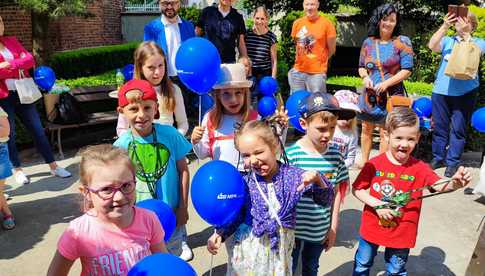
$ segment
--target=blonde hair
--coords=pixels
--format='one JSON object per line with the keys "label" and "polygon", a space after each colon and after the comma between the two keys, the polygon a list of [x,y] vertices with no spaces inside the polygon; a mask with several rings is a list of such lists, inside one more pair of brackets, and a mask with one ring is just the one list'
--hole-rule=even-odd
{"label": "blonde hair", "polygon": [[153,41],[148,41],[140,44],[137,48],[134,53],[134,78],[139,79],[146,80],[142,68],[147,59],[151,57],[156,55],[160,55],[163,59],[164,63],[164,75],[160,84],[160,88],[162,101],[160,101],[160,108],[166,109],[168,112],[174,112],[176,103],[173,89],[173,85],[168,75],[168,68],[165,54],[164,54],[162,49]]}
{"label": "blonde hair", "polygon": [[[115,163],[124,163],[127,169],[135,176],[135,167],[130,159],[127,151],[123,149],[115,147],[111,144],[99,144],[101,145],[88,146],[80,152],[81,159],[79,167],[79,171],[80,177],[79,181],[81,185],[80,189],[83,194],[88,190],[86,188],[90,186],[92,176],[100,166],[103,166]],[[87,211],[93,207],[91,202],[84,197],[83,206],[82,204],[83,211]]]}
{"label": "blonde hair", "polygon": [[266,144],[277,153],[279,152],[280,148],[280,144],[279,139],[276,132],[276,126],[274,123],[274,119],[269,119],[269,121],[254,120],[243,123],[241,127],[235,131],[234,141],[235,147],[239,151],[239,139],[240,137],[249,133],[255,135],[263,140],[265,144]]}
{"label": "blonde hair", "polygon": [[263,6],[259,6],[254,10],[253,17],[255,17],[256,13],[258,13],[260,11],[264,13],[265,16],[269,21],[270,17],[268,10]]}
{"label": "blonde hair", "polygon": [[407,107],[396,107],[386,116],[385,127],[386,131],[390,134],[396,129],[402,127],[414,127],[419,128],[419,119],[417,115],[411,108]]}
{"label": "blonde hair", "polygon": [[214,89],[213,96],[215,104],[209,113],[208,117],[212,124],[215,129],[219,128],[220,124],[221,124],[224,113],[224,108],[218,94],[223,90],[234,89],[241,89],[244,93],[244,101],[239,114],[242,118],[241,122],[245,122],[249,119],[250,107],[251,107],[250,102],[250,88],[224,88],[222,89]]}

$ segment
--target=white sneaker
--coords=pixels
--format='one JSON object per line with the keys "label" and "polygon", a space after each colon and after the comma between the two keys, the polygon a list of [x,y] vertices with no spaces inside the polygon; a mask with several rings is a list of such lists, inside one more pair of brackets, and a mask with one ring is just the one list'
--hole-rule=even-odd
{"label": "white sneaker", "polygon": [[30,181],[23,171],[19,170],[14,173],[14,177],[17,184],[24,185],[31,183],[30,182]]}
{"label": "white sneaker", "polygon": [[180,256],[179,257],[183,260],[187,262],[191,261],[192,260],[194,256],[192,251],[191,249],[186,242],[182,242],[182,252]]}
{"label": "white sneaker", "polygon": [[66,178],[71,176],[71,173],[65,169],[61,167],[57,166],[55,170],[51,170],[51,175],[56,176],[63,178]]}

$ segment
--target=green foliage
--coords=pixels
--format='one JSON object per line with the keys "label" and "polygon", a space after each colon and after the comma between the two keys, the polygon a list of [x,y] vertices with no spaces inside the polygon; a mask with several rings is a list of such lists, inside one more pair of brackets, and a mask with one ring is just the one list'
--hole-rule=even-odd
{"label": "green foliage", "polygon": [[68,79],[66,80],[60,79],[59,82],[61,82],[68,86],[70,89],[81,87],[103,86],[112,85],[116,85],[116,70],[111,70],[98,75],[91,76],[87,77],[81,77],[72,79]]}
{"label": "green foliage", "polygon": [[[303,0],[244,0],[242,4],[244,7],[250,11],[253,11],[256,7],[261,6],[265,6],[269,10],[275,13],[282,11],[283,12],[291,11],[296,10],[301,10],[303,7]],[[319,9],[326,12],[333,12],[337,11],[339,5],[342,0],[319,0],[320,4]]]}
{"label": "green foliage", "polygon": [[[432,18],[436,19],[436,12],[444,13],[447,9],[447,4],[456,4],[457,0],[396,0],[391,2],[394,3],[398,9],[400,14],[403,15],[409,16],[413,18]],[[380,5],[392,1],[384,0],[342,0],[340,4],[344,4],[354,6],[360,8],[363,15],[371,15],[373,10]]]}
{"label": "green foliage", "polygon": [[133,53],[139,43],[136,42],[124,44],[80,49],[60,52],[53,54],[49,60],[48,64],[53,68],[58,78],[67,79],[93,75],[97,74],[125,66],[126,64],[133,63]]}
{"label": "green foliage", "polygon": [[336,12],[338,14],[354,15],[359,14],[362,12],[361,8],[349,5],[341,4],[340,4]]}
{"label": "green foliage", "polygon": [[191,21],[194,25],[198,22],[201,12],[201,10],[195,7],[184,7],[180,8],[178,13],[181,18]]}
{"label": "green foliage", "polygon": [[93,0],[14,0],[18,5],[24,9],[29,10],[35,13],[47,15],[52,18],[58,18],[63,16],[76,15],[81,15],[85,16],[89,15],[87,8],[88,4],[94,2]]}

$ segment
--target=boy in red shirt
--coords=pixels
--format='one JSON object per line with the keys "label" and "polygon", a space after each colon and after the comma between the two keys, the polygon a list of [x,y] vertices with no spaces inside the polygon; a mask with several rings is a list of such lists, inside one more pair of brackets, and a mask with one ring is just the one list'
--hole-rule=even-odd
{"label": "boy in red shirt", "polygon": [[[368,161],[353,184],[353,194],[365,204],[361,222],[359,246],[355,255],[353,275],[368,275],[379,246],[385,246],[386,275],[407,275],[405,267],[408,258],[409,252],[415,245],[422,201],[421,199],[413,200],[401,208],[397,212],[389,207],[389,200],[394,196],[413,190],[426,188],[431,192],[440,192],[456,190],[468,184],[471,180],[471,175],[468,169],[461,167],[445,185],[430,187],[441,179],[427,164],[410,156],[419,140],[419,119],[412,109],[405,107],[398,107],[388,114],[386,121],[386,138],[389,144],[388,151],[377,156]],[[411,198],[415,198],[423,195],[423,190],[411,191]]]}

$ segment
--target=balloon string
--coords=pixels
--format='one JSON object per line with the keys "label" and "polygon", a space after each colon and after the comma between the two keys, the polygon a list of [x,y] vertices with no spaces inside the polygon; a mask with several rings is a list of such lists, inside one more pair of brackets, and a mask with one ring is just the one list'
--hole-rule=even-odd
{"label": "balloon string", "polygon": [[198,116],[199,114],[198,118],[199,126],[201,125],[201,115],[202,111],[201,113],[202,100],[202,96],[200,94],[199,97],[199,112]]}
{"label": "balloon string", "polygon": [[[214,256],[212,253],[211,256],[210,269],[209,276],[212,276],[213,268],[213,262]],[[217,233],[216,229],[214,229],[214,233]]]}

